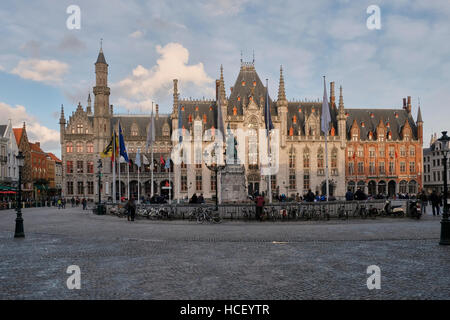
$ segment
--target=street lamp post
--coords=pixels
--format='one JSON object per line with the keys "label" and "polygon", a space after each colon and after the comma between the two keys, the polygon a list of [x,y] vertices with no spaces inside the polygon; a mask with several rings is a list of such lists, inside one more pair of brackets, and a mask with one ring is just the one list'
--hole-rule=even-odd
{"label": "street lamp post", "polygon": [[444,204],[444,208],[443,216],[441,222],[441,232],[439,245],[450,245],[450,222],[448,218],[448,210],[447,197],[448,191],[447,174],[448,176],[447,167],[447,162],[449,150],[449,145],[450,137],[447,136],[447,131],[442,131],[442,137],[437,140],[441,142],[441,150],[443,157],[443,173],[444,193],[443,198]]}
{"label": "street lamp post", "polygon": [[16,208],[17,213],[15,228],[15,232],[14,237],[17,238],[21,238],[25,237],[24,232],[24,228],[22,214],[21,210],[22,194],[21,190],[22,178],[22,169],[24,164],[24,160],[25,156],[23,155],[22,151],[19,151],[17,156],[16,157],[18,163],[19,171],[18,189],[17,206],[17,210]]}
{"label": "street lamp post", "polygon": [[[215,189],[215,211],[218,211],[218,184],[219,186],[218,179],[218,172],[223,170],[225,168],[226,164],[227,163],[222,164],[218,164],[217,158],[215,155],[215,151],[217,147],[218,143],[214,143],[214,157],[217,159],[208,165],[205,160],[205,163],[206,167],[211,171],[215,171],[215,178],[216,182]],[[205,151],[204,155],[206,159],[208,155],[206,151]]]}
{"label": "street lamp post", "polygon": [[101,185],[102,167],[102,163],[101,159],[98,159],[98,196],[99,194],[97,209],[97,214],[103,214],[104,208],[102,204],[101,203]]}

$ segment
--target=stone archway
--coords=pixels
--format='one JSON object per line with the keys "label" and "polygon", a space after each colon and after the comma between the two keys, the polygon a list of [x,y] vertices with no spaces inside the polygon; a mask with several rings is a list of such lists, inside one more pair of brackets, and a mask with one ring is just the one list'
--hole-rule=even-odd
{"label": "stone archway", "polygon": [[392,181],[389,181],[388,186],[388,196],[391,197],[395,196],[396,192],[396,182],[394,180],[390,180]]}
{"label": "stone archway", "polygon": [[375,196],[376,194],[376,182],[372,180],[370,182],[369,180],[368,187],[368,194],[372,196]]}

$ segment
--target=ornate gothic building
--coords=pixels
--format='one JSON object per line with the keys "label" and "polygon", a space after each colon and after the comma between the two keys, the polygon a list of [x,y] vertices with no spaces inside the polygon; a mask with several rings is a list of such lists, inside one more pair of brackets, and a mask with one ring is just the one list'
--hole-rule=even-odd
{"label": "ornate gothic building", "polygon": [[[245,187],[248,193],[267,190],[267,178],[261,175],[258,140],[260,133],[258,129],[265,128],[264,107],[266,100],[266,88],[257,74],[254,63],[241,62],[240,72],[228,96],[226,92],[222,66],[220,72],[220,77],[216,82],[216,99],[188,100],[180,97],[177,78],[173,80],[173,111],[169,114],[160,114],[156,104],[155,125],[156,141],[153,148],[155,162],[142,167],[140,173],[140,194],[147,196],[151,191],[151,169],[154,174],[154,193],[168,193],[167,185],[174,186],[172,194],[173,198],[186,198],[202,192],[207,199],[215,194],[216,185],[215,176],[201,160],[205,147],[209,144],[208,135],[213,135],[217,127],[217,114],[221,111],[227,133],[237,134],[238,130],[255,129],[240,143],[245,143],[245,159],[237,160],[245,166]],[[130,159],[134,159],[138,149],[150,159],[145,147],[150,115],[124,115],[114,114],[113,106],[109,104],[108,65],[101,49],[95,67],[97,85],[93,88],[94,98],[94,110],[92,110],[90,95],[85,109],[80,103],[66,123],[63,107],[61,111],[60,125],[63,168],[63,195],[67,197],[77,196],[97,199],[97,163],[100,153],[109,142],[113,129],[117,130],[120,121]],[[271,186],[274,193],[290,195],[303,194],[310,189],[314,192],[324,193],[325,187],[325,151],[324,136],[320,129],[322,103],[318,101],[288,101],[286,97],[283,71],[281,67],[277,100],[269,99],[271,116],[274,127],[279,130],[279,142],[276,152],[279,156],[278,174],[271,176]],[[336,104],[335,86],[333,81],[330,85],[330,101],[331,127],[328,137],[328,158],[330,185],[330,194],[342,198],[346,190],[347,141],[352,139],[350,133],[355,128],[349,121],[360,123],[359,113],[345,109],[341,86],[338,104]],[[171,178],[158,159],[167,159],[178,142],[178,138],[172,138],[172,132],[178,128],[178,106],[181,107],[183,142],[190,141],[194,146],[188,155],[183,155],[185,161],[180,164],[171,164]],[[103,159],[101,192],[103,198],[112,196],[112,167],[110,159]],[[126,196],[127,164],[122,163],[120,182],[118,172],[116,176],[117,193]],[[130,168],[130,194],[137,197],[137,167],[133,164]],[[417,139],[417,129],[414,122],[407,120],[412,133],[411,138]],[[197,141],[193,132],[200,132],[203,139]],[[402,113],[399,121],[406,118]]]}

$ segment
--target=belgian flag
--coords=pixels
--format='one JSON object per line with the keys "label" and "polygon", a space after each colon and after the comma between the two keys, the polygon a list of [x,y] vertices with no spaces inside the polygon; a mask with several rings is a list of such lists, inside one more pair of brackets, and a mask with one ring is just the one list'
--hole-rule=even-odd
{"label": "belgian flag", "polygon": [[119,145],[118,141],[118,137],[115,131],[114,131],[111,137],[111,139],[109,143],[105,148],[101,154],[100,154],[102,158],[111,157],[111,161],[115,161],[113,160],[118,156],[119,152],[119,150],[118,145]]}

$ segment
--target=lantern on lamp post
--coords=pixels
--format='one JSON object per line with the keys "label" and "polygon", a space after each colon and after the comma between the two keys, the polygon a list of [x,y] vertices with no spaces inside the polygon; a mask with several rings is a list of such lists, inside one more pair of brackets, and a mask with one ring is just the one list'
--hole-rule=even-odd
{"label": "lantern on lamp post", "polygon": [[444,208],[443,209],[443,216],[441,222],[441,231],[440,240],[439,244],[444,245],[450,245],[450,222],[448,218],[448,205],[447,201],[448,187],[448,179],[447,181],[448,173],[447,165],[448,157],[450,136],[449,138],[447,134],[447,130],[442,132],[442,137],[437,140],[441,142],[441,147],[440,149],[443,156],[443,182],[444,186],[443,203]]}
{"label": "lantern on lamp post", "polygon": [[24,228],[22,214],[21,210],[22,196],[22,187],[21,189],[22,181],[22,171],[23,169],[25,156],[23,155],[22,151],[19,151],[17,156],[16,157],[19,169],[18,191],[17,200],[17,209],[16,207],[17,216],[15,222],[15,232],[14,237],[17,238],[21,238],[25,237],[24,232]]}

